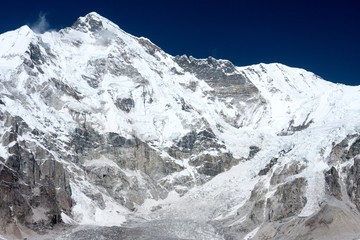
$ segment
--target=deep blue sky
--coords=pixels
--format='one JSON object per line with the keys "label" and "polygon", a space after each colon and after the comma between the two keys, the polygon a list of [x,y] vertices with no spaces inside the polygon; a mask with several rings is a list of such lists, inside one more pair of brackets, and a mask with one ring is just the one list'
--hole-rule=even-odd
{"label": "deep blue sky", "polygon": [[51,29],[58,29],[70,26],[77,18],[90,12],[95,11],[114,22],[124,30],[136,36],[143,36],[148,38],[159,46],[165,51],[173,55],[187,54],[199,58],[205,58],[210,55],[218,58],[227,59],[240,66],[261,63],[279,62],[290,66],[304,68],[317,74],[330,81],[344,83],[352,85],[360,85],[360,78],[358,72],[360,68],[360,3],[356,0],[329,1],[305,0],[217,0],[147,1],[143,0],[105,1],[96,1],[92,0],[82,1],[36,1],[14,0],[16,1],[1,1],[0,17],[0,32],[15,29],[25,24],[30,25],[37,21],[40,12],[45,13]]}

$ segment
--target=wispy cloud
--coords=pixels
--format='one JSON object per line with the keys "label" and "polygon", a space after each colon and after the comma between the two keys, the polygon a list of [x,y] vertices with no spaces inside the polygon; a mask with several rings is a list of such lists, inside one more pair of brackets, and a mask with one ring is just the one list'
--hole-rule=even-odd
{"label": "wispy cloud", "polygon": [[50,29],[50,25],[47,19],[46,18],[46,14],[40,12],[37,21],[35,23],[31,24],[30,28],[35,32],[38,33],[43,33],[49,30]]}

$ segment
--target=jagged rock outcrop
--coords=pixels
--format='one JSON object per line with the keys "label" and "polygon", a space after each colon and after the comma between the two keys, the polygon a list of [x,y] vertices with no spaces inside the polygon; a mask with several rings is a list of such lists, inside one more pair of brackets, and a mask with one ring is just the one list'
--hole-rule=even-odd
{"label": "jagged rock outcrop", "polygon": [[333,143],[333,147],[330,155],[329,160],[330,163],[343,162],[349,161],[352,158],[360,154],[360,138],[358,134],[352,134],[354,135],[349,135],[337,144]]}
{"label": "jagged rock outcrop", "polygon": [[286,164],[281,168],[276,169],[274,172],[271,177],[270,182],[272,185],[276,185],[281,183],[285,181],[291,176],[301,173],[305,168],[305,166],[299,162],[297,161],[293,161],[293,162]]}
{"label": "jagged rock outcrop", "polygon": [[14,225],[15,229],[22,225],[38,231],[42,231],[50,228],[55,224],[62,222],[61,213],[64,212],[70,214],[72,205],[71,192],[68,175],[62,164],[56,161],[50,152],[42,148],[34,142],[30,142],[22,140],[26,135],[31,134],[29,127],[20,116],[13,117],[7,112],[3,113],[2,125],[9,127],[2,137],[2,145],[8,148],[8,155],[7,159],[2,159],[0,169],[0,189],[2,197],[0,207],[0,213],[2,216],[2,230],[6,233],[13,234],[8,232],[7,226]]}
{"label": "jagged rock outcrop", "polygon": [[327,193],[331,196],[333,196],[339,200],[343,199],[342,198],[342,195],[341,190],[340,181],[338,172],[335,167],[331,167],[331,169],[325,172],[326,190]]}
{"label": "jagged rock outcrop", "polygon": [[360,157],[355,157],[353,166],[351,166],[346,182],[347,193],[350,198],[356,206],[359,211],[360,209]]}
{"label": "jagged rock outcrop", "polygon": [[284,219],[295,215],[299,213],[305,205],[307,200],[305,196],[306,183],[306,179],[302,178],[297,178],[293,181],[278,187],[273,197],[267,199],[267,206],[268,210],[267,217],[269,221],[275,221]]}
{"label": "jagged rock outcrop", "polygon": [[308,128],[313,122],[313,120],[308,120],[310,114],[308,114],[305,119],[301,124],[294,126],[294,120],[292,119],[289,123],[289,125],[287,129],[286,130],[284,129],[277,135],[281,136],[286,136],[294,134],[296,132],[304,130]]}

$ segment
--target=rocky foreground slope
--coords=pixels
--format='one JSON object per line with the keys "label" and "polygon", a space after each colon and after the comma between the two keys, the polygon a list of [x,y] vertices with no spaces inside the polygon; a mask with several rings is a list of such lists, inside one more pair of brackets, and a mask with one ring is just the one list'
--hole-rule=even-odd
{"label": "rocky foreground slope", "polygon": [[262,64],[238,68],[228,61],[211,58],[201,59],[185,56],[170,56],[146,38],[138,38],[124,32],[118,26],[96,13],[91,13],[78,19],[71,27],[55,32],[36,34],[26,26],[0,35],[0,231],[3,238],[13,238],[106,239],[189,239],[349,239],[360,238],[360,88],[330,83],[307,71],[278,64]]}

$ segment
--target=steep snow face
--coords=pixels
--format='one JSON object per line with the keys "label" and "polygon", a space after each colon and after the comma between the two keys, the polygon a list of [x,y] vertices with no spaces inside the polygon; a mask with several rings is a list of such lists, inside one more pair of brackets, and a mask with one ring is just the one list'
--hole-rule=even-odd
{"label": "steep snow face", "polygon": [[[293,126],[305,124],[313,119],[312,126],[329,126],[329,123],[342,124],[344,118],[356,119],[358,111],[358,100],[353,97],[358,94],[359,88],[357,87],[352,88],[344,85],[338,85],[325,81],[314,74],[301,69],[290,68],[280,64],[262,64],[253,66],[237,68],[239,71],[244,73],[259,89],[262,95],[269,104],[268,115],[270,119],[266,119],[270,127],[278,131],[291,119]],[[353,114],[350,116],[345,116],[348,114]]]}
{"label": "steep snow face", "polygon": [[27,26],[23,26],[17,30],[7,32],[2,34],[0,39],[2,48],[1,47],[0,53],[2,57],[2,59],[8,57],[25,54],[24,53],[28,50],[28,47],[31,41],[34,37],[34,34],[31,29]]}
{"label": "steep snow face", "polygon": [[[146,38],[132,36],[107,19],[95,13],[90,13],[74,22],[73,26],[59,31],[35,34],[27,26],[0,35],[0,98],[2,145],[0,149],[1,165],[0,171],[5,171],[3,165],[20,174],[16,175],[34,189],[44,185],[43,179],[52,179],[59,207],[54,210],[66,223],[96,224],[109,226],[122,224],[133,210],[138,212],[130,217],[136,220],[145,217],[149,220],[164,219],[170,222],[179,218],[193,227],[197,226],[205,232],[215,230],[206,226],[209,221],[232,234],[238,230],[238,236],[248,239],[263,232],[262,227],[269,223],[299,216],[307,217],[319,210],[322,202],[329,198],[324,173],[334,166],[339,172],[342,183],[347,184],[348,175],[339,170],[351,167],[357,154],[343,156],[343,162],[333,160],[335,146],[348,137],[347,152],[355,145],[360,128],[360,87],[351,87],[329,83],[312,73],[278,64],[262,64],[237,68],[231,62],[212,58],[200,59],[184,56],[170,56]],[[45,163],[48,157],[59,163],[65,170],[51,172]],[[64,196],[60,188],[65,186],[74,201],[74,206],[64,206]],[[41,173],[23,170],[31,162]],[[20,167],[13,162],[12,155],[19,155]],[[39,211],[36,205],[28,207],[34,212]],[[176,235],[188,238],[191,232]],[[14,153],[14,146],[22,151]],[[33,158],[25,158],[23,151]],[[214,239],[222,238],[214,232]]]}

